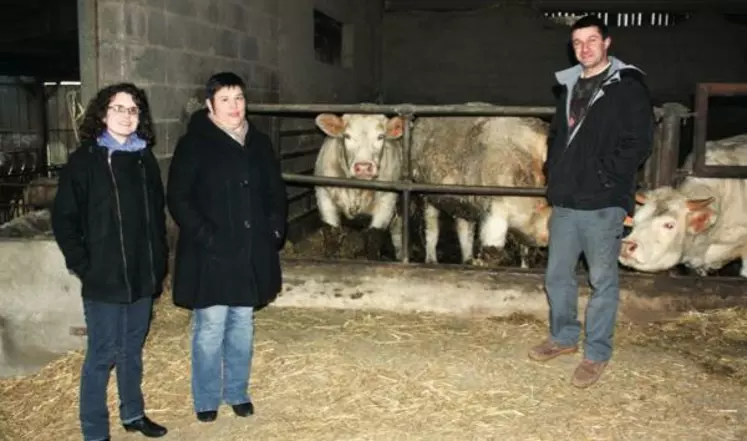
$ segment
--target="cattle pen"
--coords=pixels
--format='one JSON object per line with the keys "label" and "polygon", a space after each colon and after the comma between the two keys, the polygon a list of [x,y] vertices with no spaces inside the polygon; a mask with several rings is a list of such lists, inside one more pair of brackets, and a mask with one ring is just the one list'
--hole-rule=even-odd
{"label": "cattle pen", "polygon": [[[283,177],[288,184],[307,186],[323,185],[397,192],[401,193],[402,239],[403,254],[400,262],[362,261],[343,259],[334,260],[293,256],[285,257],[286,287],[278,302],[290,306],[344,307],[461,313],[471,315],[505,315],[515,312],[544,314],[543,268],[485,267],[455,264],[441,265],[413,262],[410,257],[411,235],[409,207],[412,195],[417,193],[531,197],[544,196],[545,188],[496,187],[428,184],[411,182],[410,131],[412,118],[423,115],[458,116],[523,116],[550,117],[554,108],[537,106],[373,104],[338,105],[316,104],[249,104],[248,113],[270,115],[276,118],[326,112],[399,115],[406,118],[404,137],[404,179],[398,182],[357,180],[284,173]],[[643,190],[672,184],[684,176],[703,176],[723,178],[747,178],[747,166],[705,166],[705,146],[709,96],[747,95],[747,84],[729,83],[700,83],[696,89],[696,107],[692,113],[678,104],[665,104],[655,109],[657,125],[653,152],[644,165],[639,184]],[[655,274],[622,270],[623,310],[630,319],[643,321],[693,308],[704,309],[742,305],[747,297],[744,278],[720,275],[705,277],[671,272]],[[694,119],[693,144],[696,165],[691,169],[677,167],[683,126],[690,117]],[[579,270],[579,285],[585,286],[585,275]]]}

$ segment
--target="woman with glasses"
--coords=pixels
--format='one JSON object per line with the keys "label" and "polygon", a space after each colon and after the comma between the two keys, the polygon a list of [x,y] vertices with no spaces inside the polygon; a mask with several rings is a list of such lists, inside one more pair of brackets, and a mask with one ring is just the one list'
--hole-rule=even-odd
{"label": "woman with glasses", "polygon": [[70,156],[67,164],[60,173],[59,185],[52,211],[52,229],[68,268],[81,280],[83,304],[87,329],[87,347],[81,374],[79,414],[84,441],[109,440],[109,417],[107,405],[107,387],[112,367],[116,371],[119,400],[119,417],[127,432],[139,432],[148,437],[161,437],[168,431],[145,416],[141,385],[143,369],[142,352],[151,317],[153,299],[161,293],[167,265],[164,194],[159,167],[152,150],[155,141],[148,103],[143,91],[130,83],[120,83],[101,89],[87,107],[80,129],[81,144]]}
{"label": "woman with glasses", "polygon": [[248,392],[253,350],[253,316],[255,309],[270,303],[281,289],[281,272],[278,252],[283,242],[286,218],[286,195],[279,164],[268,136],[246,119],[245,85],[241,78],[229,71],[212,75],[206,86],[206,108],[195,112],[191,117],[186,134],[179,140],[170,166],[168,186],[168,207],[180,230],[175,260],[173,299],[176,305],[193,310],[192,357],[192,382],[193,404],[197,419],[202,422],[215,421],[221,402],[230,405],[237,416],[246,417],[253,414],[254,407]]}

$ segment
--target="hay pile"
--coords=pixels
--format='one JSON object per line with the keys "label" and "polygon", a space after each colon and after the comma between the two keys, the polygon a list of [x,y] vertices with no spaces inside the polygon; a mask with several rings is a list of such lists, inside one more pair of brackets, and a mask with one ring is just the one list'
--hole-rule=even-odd
{"label": "hay pile", "polygon": [[[156,310],[153,328],[146,347],[144,388],[148,415],[170,427],[169,438],[183,441],[280,440],[451,440],[480,439],[527,440],[560,439],[635,439],[658,440],[705,439],[731,440],[747,434],[744,413],[747,408],[747,364],[739,358],[735,343],[747,337],[747,310],[733,309],[705,314],[689,314],[680,320],[643,327],[620,325],[616,358],[600,385],[587,391],[574,390],[567,381],[579,357],[571,357],[546,364],[531,363],[525,356],[527,347],[544,337],[546,325],[529,317],[514,316],[503,320],[472,320],[445,316],[270,308],[258,313],[252,391],[258,414],[248,419],[235,418],[224,406],[216,424],[197,424],[190,405],[189,316],[164,297]],[[10,440],[80,440],[77,416],[77,392],[82,354],[76,351],[26,378],[0,381],[0,402],[14,404],[0,406],[0,433]],[[113,438],[130,439],[117,424],[116,386],[113,376],[109,395]],[[717,362],[726,368],[703,370]]]}
{"label": "hay pile", "polygon": [[731,308],[717,311],[703,312],[691,312],[680,317],[676,320],[652,324],[643,329],[630,325],[623,325],[620,333],[623,342],[646,347],[655,347],[665,351],[675,352],[695,362],[707,372],[736,380],[743,386],[747,386],[747,308]]}

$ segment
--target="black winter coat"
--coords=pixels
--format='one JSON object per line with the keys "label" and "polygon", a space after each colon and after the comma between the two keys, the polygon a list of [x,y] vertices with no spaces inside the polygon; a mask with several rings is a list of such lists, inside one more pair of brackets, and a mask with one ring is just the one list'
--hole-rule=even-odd
{"label": "black winter coat", "polygon": [[173,300],[176,305],[185,308],[203,308],[215,305],[263,307],[274,300],[282,286],[278,251],[282,247],[286,224],[287,200],[279,162],[276,158],[269,137],[250,124],[244,147],[214,124],[204,108],[192,115],[187,132],[178,142],[170,167],[167,190],[167,203],[171,214],[180,229],[175,263]]}
{"label": "black winter coat", "polygon": [[82,296],[88,299],[110,303],[131,303],[139,299],[160,294],[167,267],[168,253],[165,229],[164,191],[159,167],[150,147],[137,152],[114,151],[109,157],[109,150],[92,142],[83,144],[70,155],[67,165],[61,170],[57,192],[52,209],[52,229],[69,269],[82,280]]}
{"label": "black winter coat", "polygon": [[[549,133],[547,159],[545,168],[548,183],[547,198],[551,205],[581,210],[592,210],[615,206],[623,208],[630,214],[634,208],[634,200],[636,171],[651,152],[654,127],[653,108],[642,73],[634,68],[614,59],[610,75],[603,83],[597,99],[592,103],[574,136],[569,132],[567,123],[569,102],[572,84],[563,84]],[[578,65],[558,74],[559,77],[577,77],[581,70]]]}

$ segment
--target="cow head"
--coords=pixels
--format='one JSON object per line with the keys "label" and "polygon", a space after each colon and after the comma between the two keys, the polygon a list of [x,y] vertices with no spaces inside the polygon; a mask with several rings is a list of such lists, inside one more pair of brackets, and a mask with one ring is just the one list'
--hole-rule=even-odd
{"label": "cow head", "polygon": [[548,205],[546,200],[543,199],[536,204],[534,211],[527,221],[520,229],[520,233],[530,242],[535,246],[540,247],[547,247],[549,243],[549,221],[552,210],[551,206]]}
{"label": "cow head", "polygon": [[327,135],[342,140],[340,160],[347,177],[353,177],[361,179],[373,179],[378,176],[380,163],[383,151],[387,146],[387,141],[402,138],[405,122],[403,117],[394,117],[390,119],[383,115],[375,114],[346,114],[341,117],[325,113],[317,116],[315,121],[318,127]]}
{"label": "cow head", "polygon": [[663,187],[644,194],[636,195],[637,208],[634,217],[626,219],[626,225],[633,227],[631,233],[623,240],[619,258],[621,264],[641,271],[650,272],[662,271],[671,268],[680,263],[687,239],[707,232],[716,222],[717,216],[713,197],[695,199],[686,197],[672,187]]}

